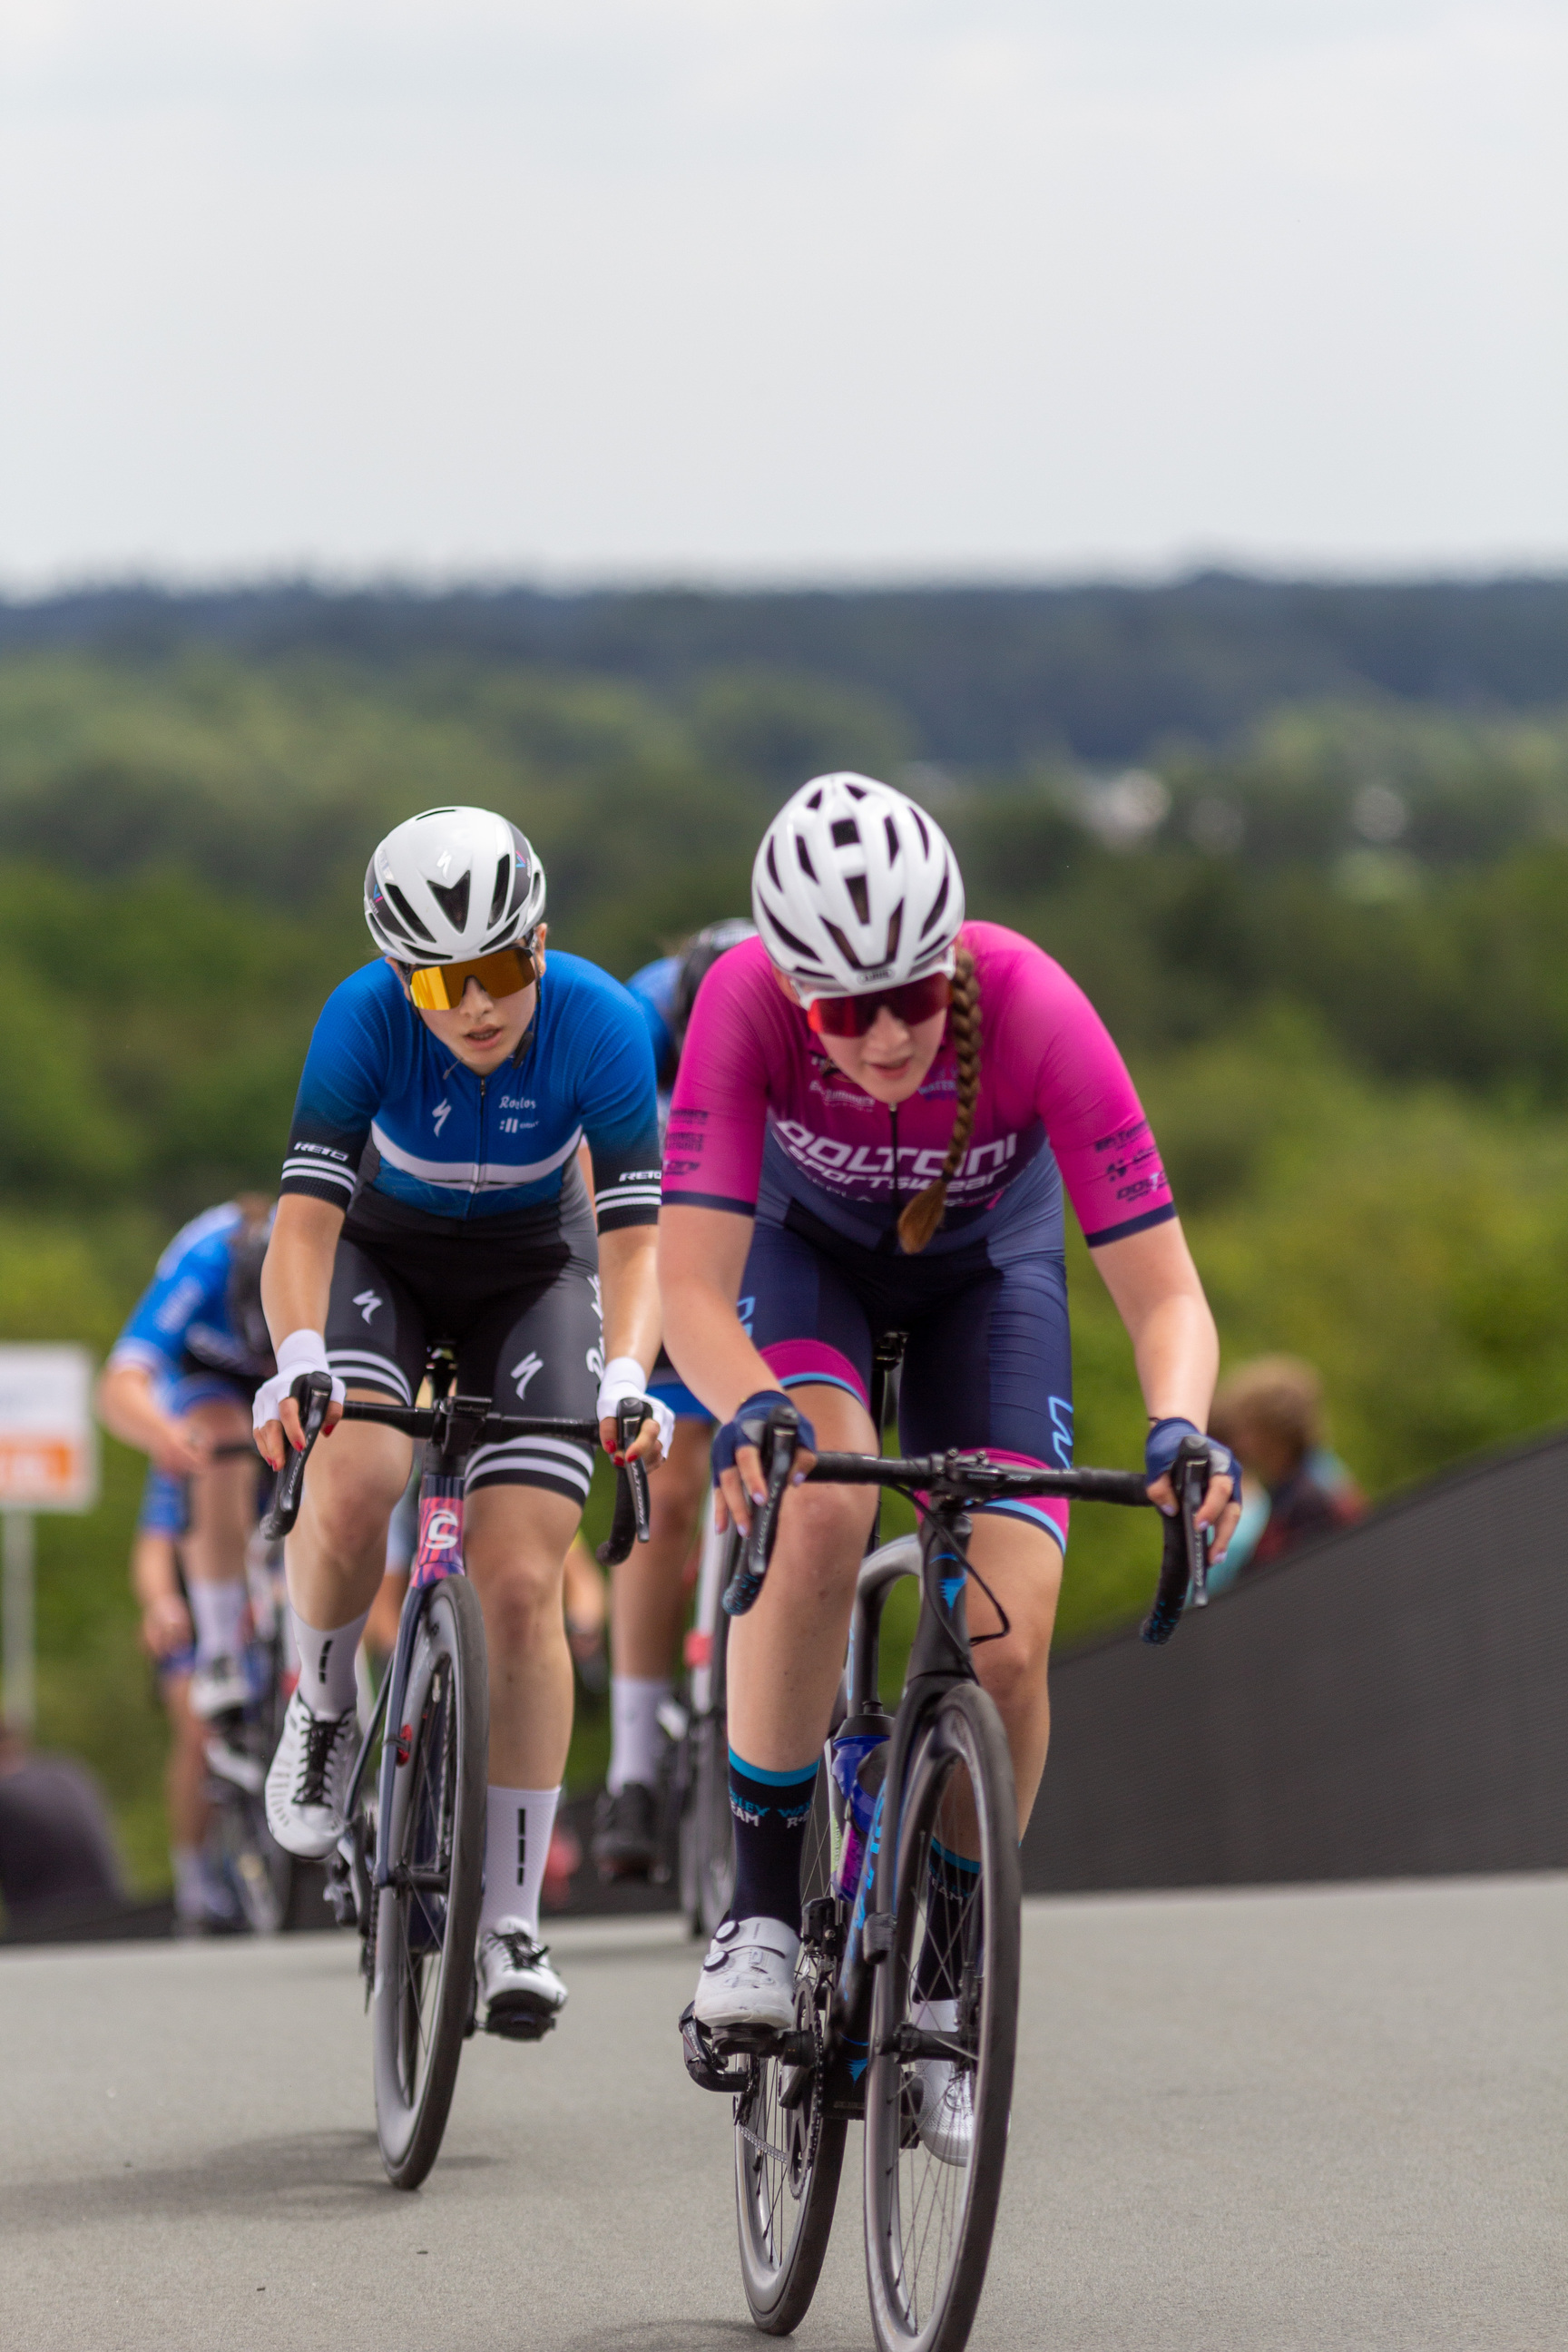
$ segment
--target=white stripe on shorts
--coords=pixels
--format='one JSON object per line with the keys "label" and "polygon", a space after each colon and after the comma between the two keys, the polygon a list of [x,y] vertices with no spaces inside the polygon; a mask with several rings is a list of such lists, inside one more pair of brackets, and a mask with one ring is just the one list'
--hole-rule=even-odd
{"label": "white stripe on shorts", "polygon": [[329,1363],[333,1372],[349,1383],[365,1381],[390,1387],[403,1404],[411,1405],[413,1401],[407,1378],[395,1361],[372,1350],[333,1348],[328,1351]]}
{"label": "white stripe on shorts", "polygon": [[502,1471],[547,1475],[570,1485],[585,1496],[592,1479],[593,1455],[585,1446],[549,1437],[522,1435],[505,1442],[479,1445],[470,1457],[467,1476],[470,1486],[481,1475],[493,1475]]}

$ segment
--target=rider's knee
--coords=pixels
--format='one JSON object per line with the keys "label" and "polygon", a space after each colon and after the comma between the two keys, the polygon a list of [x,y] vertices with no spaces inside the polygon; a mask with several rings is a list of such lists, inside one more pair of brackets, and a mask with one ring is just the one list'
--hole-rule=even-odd
{"label": "rider's knee", "polygon": [[481,1597],[489,1639],[492,1644],[505,1650],[535,1646],[546,1627],[563,1628],[561,1563],[541,1553],[513,1557],[492,1564],[470,1552],[468,1566]]}
{"label": "rider's knee", "polygon": [[864,1491],[825,1485],[795,1489],[785,1497],[780,1529],[780,1557],[787,1561],[786,1572],[796,1580],[803,1577],[816,1579],[826,1591],[854,1583],[869,1524],[870,1506]]}

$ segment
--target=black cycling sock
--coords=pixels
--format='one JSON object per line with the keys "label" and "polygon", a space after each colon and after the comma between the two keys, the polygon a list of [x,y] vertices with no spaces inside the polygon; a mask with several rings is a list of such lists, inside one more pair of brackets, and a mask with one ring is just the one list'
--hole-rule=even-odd
{"label": "black cycling sock", "polygon": [[979,1863],[957,1855],[932,1838],[929,1850],[926,1931],[914,1971],[916,1995],[924,2000],[957,1999],[964,1960],[967,1914],[978,1885]]}
{"label": "black cycling sock", "polygon": [[729,1790],[734,1832],[736,1879],[730,1916],[737,1919],[757,1916],[779,1919],[797,1933],[800,1926],[800,1873],[805,1830],[811,1813],[817,1768],[815,1764],[788,1772],[769,1772],[747,1764],[730,1750]]}

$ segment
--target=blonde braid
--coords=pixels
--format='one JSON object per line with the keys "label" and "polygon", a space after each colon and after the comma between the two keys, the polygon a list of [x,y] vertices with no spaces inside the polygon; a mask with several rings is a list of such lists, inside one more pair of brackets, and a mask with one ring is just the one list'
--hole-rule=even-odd
{"label": "blonde braid", "polygon": [[954,1120],[941,1174],[905,1207],[898,1222],[899,1239],[906,1254],[918,1254],[925,1249],[943,1220],[949,1184],[962,1164],[973,1133],[977,1109],[980,1081],[981,1013],[977,974],[972,953],[961,944],[956,950],[951,990],[948,1032],[953,1046],[957,1069],[957,1097]]}

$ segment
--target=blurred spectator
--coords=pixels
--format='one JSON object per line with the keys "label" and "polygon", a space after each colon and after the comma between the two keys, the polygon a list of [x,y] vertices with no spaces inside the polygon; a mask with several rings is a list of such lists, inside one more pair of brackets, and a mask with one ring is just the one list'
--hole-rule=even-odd
{"label": "blurred spectator", "polygon": [[1344,1466],[1325,1444],[1321,1381],[1312,1367],[1300,1359],[1279,1355],[1260,1358],[1241,1367],[1219,1386],[1210,1417],[1210,1430],[1240,1456],[1248,1487],[1244,1516],[1213,1589],[1221,1589],[1245,1570],[1271,1564],[1299,1542],[1352,1523],[1365,1512],[1365,1500]]}
{"label": "blurred spectator", "polygon": [[19,1731],[0,1726],[0,1885],[9,1931],[21,1936],[47,1922],[65,1927],[78,1917],[111,1912],[123,1905],[125,1896],[107,1811],[96,1782],[82,1766],[70,1758],[30,1753]]}

